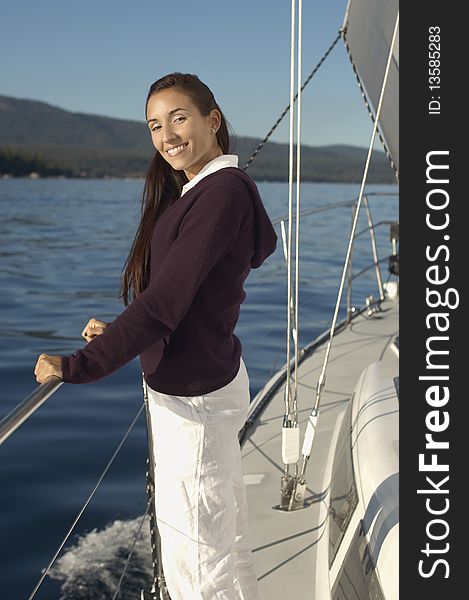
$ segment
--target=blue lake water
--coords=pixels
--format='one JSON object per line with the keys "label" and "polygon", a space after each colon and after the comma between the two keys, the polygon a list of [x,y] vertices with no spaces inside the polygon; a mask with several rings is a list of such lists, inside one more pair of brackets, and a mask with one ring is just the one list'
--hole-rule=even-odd
{"label": "blue lake water", "polygon": [[[38,354],[67,355],[86,344],[79,334],[91,316],[109,322],[124,309],[118,295],[120,274],[137,225],[143,181],[101,180],[14,180],[0,180],[0,417],[6,414],[37,387],[33,371]],[[64,385],[0,447],[0,596],[6,600],[26,600],[80,509],[142,403],[141,369],[137,358],[116,373],[94,384]],[[47,600],[111,600],[128,549],[147,504],[145,485],[146,449],[145,421],[143,413],[77,527],[51,576],[47,578],[35,598]],[[252,270],[245,285],[247,295],[236,330],[243,345],[243,355],[250,377],[252,398],[286,359],[286,272],[279,225],[275,226],[280,240],[276,251],[260,269]],[[351,224],[350,207],[306,216],[301,220],[300,287],[300,346],[306,345],[330,324]],[[358,195],[359,185],[306,183],[301,186],[302,210],[353,199]],[[148,580],[151,564],[147,538],[141,536],[119,598],[137,599],[141,582]],[[286,183],[256,182],[272,221],[287,216],[288,187]],[[370,205],[375,223],[398,219],[397,197],[370,195]],[[354,283],[351,303],[362,306],[367,293],[378,294],[372,270]],[[352,256],[355,272],[371,262],[369,235],[361,235]],[[379,257],[390,255],[389,226],[377,227]],[[367,187],[368,194],[397,192],[396,186],[376,185]],[[362,213],[357,230],[366,229],[366,217]],[[384,281],[388,278],[386,264],[382,264]]]}

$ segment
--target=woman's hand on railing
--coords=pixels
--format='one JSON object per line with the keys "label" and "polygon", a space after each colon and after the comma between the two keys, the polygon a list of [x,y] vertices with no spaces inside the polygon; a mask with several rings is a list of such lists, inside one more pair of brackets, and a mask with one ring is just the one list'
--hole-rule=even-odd
{"label": "woman's hand on railing", "polygon": [[38,359],[34,371],[36,377],[36,381],[41,384],[54,377],[62,378],[61,356],[53,356],[45,354],[41,354]]}
{"label": "woman's hand on railing", "polygon": [[103,333],[104,330],[107,326],[109,324],[94,318],[91,318],[85,327],[81,334],[86,340],[88,342]]}
{"label": "woman's hand on railing", "polygon": [[[36,381],[42,384],[53,377],[57,377],[62,379],[62,375],[61,356],[53,356],[45,354],[41,354],[38,359],[34,371]],[[81,334],[84,339],[88,342],[103,333],[108,324],[92,317],[88,322]]]}

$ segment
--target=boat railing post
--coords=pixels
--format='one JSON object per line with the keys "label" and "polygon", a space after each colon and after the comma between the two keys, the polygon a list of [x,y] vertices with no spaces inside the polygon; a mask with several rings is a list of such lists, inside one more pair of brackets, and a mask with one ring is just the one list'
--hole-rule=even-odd
{"label": "boat railing post", "polygon": [[364,199],[364,203],[367,216],[368,223],[370,234],[371,243],[373,259],[379,293],[380,300],[383,301],[385,297],[381,274],[379,264],[374,226],[367,196],[365,194]]}

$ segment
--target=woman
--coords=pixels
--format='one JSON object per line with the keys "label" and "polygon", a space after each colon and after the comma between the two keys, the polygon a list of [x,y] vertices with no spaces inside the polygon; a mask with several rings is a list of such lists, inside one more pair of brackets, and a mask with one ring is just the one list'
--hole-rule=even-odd
{"label": "woman", "polygon": [[35,368],[36,380],[41,383],[54,375],[69,383],[89,383],[107,376],[139,355],[148,395],[155,463],[156,515],[161,538],[163,567],[171,600],[257,599],[257,586],[247,534],[247,508],[237,433],[245,422],[250,399],[248,375],[241,354],[241,343],[233,333],[245,295],[243,284],[251,268],[258,268],[275,249],[277,237],[252,179],[238,167],[238,157],[229,153],[229,135],[226,120],[208,87],[193,74],[171,73],[152,84],[146,102],[146,118],[156,152],[149,167],[142,200],[141,220],[123,271],[121,295],[127,308],[110,325],[92,318],[82,333],[89,344],[67,357],[40,355]]}

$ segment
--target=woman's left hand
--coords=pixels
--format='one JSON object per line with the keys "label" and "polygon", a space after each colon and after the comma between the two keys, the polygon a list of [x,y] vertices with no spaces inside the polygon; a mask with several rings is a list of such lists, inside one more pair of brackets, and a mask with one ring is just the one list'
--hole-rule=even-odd
{"label": "woman's left hand", "polygon": [[45,354],[41,354],[38,359],[34,371],[36,377],[36,381],[42,384],[52,377],[62,378],[61,356],[52,356]]}

